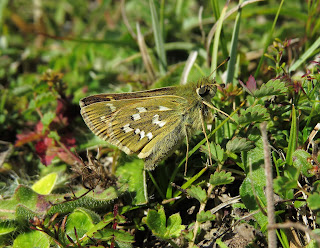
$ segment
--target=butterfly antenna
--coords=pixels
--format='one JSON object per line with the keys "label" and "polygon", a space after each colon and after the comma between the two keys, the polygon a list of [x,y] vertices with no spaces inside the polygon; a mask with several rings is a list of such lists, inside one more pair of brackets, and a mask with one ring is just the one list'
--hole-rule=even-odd
{"label": "butterfly antenna", "polygon": [[211,72],[208,78],[210,78],[215,71],[216,71],[223,65],[230,60],[230,56],[228,56],[224,61],[220,63],[216,69]]}
{"label": "butterfly antenna", "polygon": [[217,111],[229,118],[233,121],[235,122],[235,120],[229,115],[223,111],[215,107],[209,103],[205,101],[202,101],[202,103],[208,106],[208,107]]}

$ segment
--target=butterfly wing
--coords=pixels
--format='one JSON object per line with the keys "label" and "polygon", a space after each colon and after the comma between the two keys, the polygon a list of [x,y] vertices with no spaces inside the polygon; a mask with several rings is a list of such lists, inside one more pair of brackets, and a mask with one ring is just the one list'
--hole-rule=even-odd
{"label": "butterfly wing", "polygon": [[169,154],[185,137],[184,117],[189,108],[187,100],[183,97],[170,95],[146,97],[131,99],[126,98],[119,100],[107,100],[109,95],[103,95],[102,101],[97,101],[98,95],[96,95],[94,103],[86,105],[89,101],[84,100],[82,106],[81,113],[88,127],[97,135],[111,144],[115,145],[128,154],[137,153],[140,158],[144,158],[146,162],[146,168],[151,169],[160,161]]}
{"label": "butterfly wing", "polygon": [[106,101],[110,101],[125,100],[141,98],[146,98],[150,99],[150,96],[158,96],[171,95],[175,95],[177,87],[173,86],[171,87],[166,87],[155,89],[143,91],[124,93],[105,94],[101,94],[89,96],[85,98],[81,99],[80,104],[81,107],[87,106],[94,103]]}

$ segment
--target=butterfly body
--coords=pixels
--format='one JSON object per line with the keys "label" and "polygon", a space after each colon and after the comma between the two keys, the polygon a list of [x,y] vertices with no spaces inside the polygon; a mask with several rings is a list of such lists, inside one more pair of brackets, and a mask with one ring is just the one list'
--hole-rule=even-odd
{"label": "butterfly body", "polygon": [[80,101],[81,111],[82,116],[89,129],[98,136],[122,150],[128,154],[137,153],[139,158],[145,159],[145,169],[152,170],[162,160],[173,153],[176,148],[188,137],[196,130],[201,129],[201,117],[203,121],[209,117],[210,113],[207,106],[204,102],[209,103],[216,91],[214,81],[208,78],[204,78],[186,85],[168,87],[144,91],[128,93],[100,94],[87,97]]}

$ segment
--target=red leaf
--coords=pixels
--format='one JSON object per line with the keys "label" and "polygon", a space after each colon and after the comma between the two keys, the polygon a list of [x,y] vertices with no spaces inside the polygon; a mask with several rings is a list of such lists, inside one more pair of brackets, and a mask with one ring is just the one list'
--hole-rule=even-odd
{"label": "red leaf", "polygon": [[54,145],[55,142],[50,138],[46,137],[43,139],[36,143],[35,147],[37,155],[40,157],[41,163],[47,166],[47,165],[51,164],[51,163],[53,159],[57,154],[57,150],[51,149],[56,147],[54,147]]}
{"label": "red leaf", "polygon": [[35,129],[35,131],[25,131],[24,133],[16,135],[17,139],[15,143],[15,147],[19,147],[27,143],[35,141],[40,139],[44,137],[46,135],[42,133],[43,129],[43,124],[39,121],[36,126]]}

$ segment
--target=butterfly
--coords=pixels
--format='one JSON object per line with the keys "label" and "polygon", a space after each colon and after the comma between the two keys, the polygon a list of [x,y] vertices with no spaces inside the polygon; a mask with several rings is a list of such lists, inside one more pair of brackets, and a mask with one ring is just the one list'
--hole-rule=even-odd
{"label": "butterfly", "polygon": [[150,170],[154,169],[158,163],[169,156],[187,139],[187,150],[188,148],[188,139],[198,130],[204,130],[204,123],[211,115],[209,108],[217,109],[211,105],[211,99],[216,93],[216,82],[208,77],[204,77],[195,82],[191,82],[185,85],[167,87],[150,90],[128,93],[100,94],[89,96],[80,100],[81,114],[86,124],[91,131],[98,136],[109,143],[116,146],[127,154],[138,154],[138,157],[144,160],[145,164],[145,169]]}

